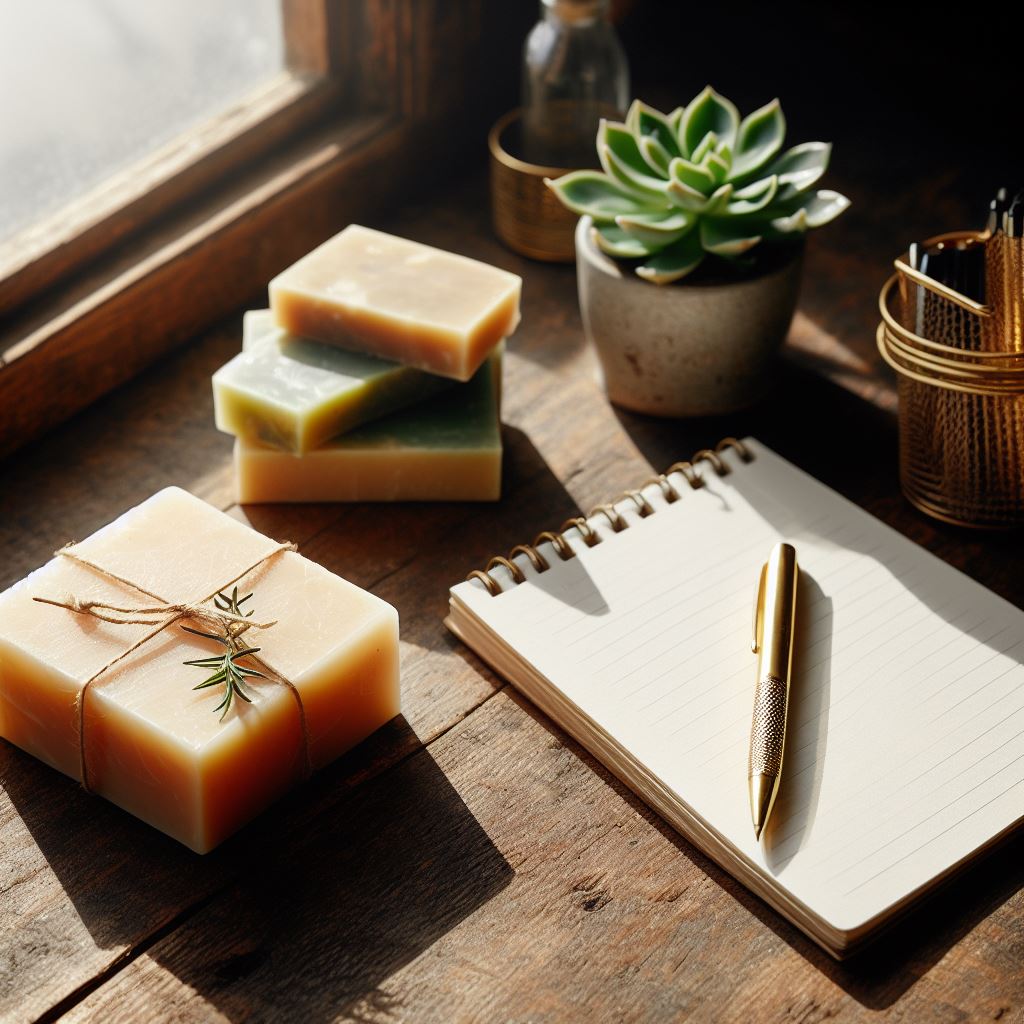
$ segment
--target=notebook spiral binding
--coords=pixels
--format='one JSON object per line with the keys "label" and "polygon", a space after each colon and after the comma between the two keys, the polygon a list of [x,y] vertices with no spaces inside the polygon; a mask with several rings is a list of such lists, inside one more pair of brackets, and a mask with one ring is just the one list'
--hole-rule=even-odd
{"label": "notebook spiral binding", "polygon": [[667,504],[671,504],[683,496],[667,478],[674,473],[680,473],[693,490],[705,485],[695,466],[706,461],[717,476],[726,476],[731,470],[720,454],[731,447],[744,463],[752,461],[754,456],[742,442],[733,437],[727,437],[718,443],[714,449],[703,449],[695,453],[689,461],[676,462],[663,473],[648,479],[637,489],[625,491],[612,501],[593,508],[587,516],[572,517],[563,522],[557,531],[541,531],[531,545],[519,544],[512,548],[507,557],[499,555],[492,557],[484,570],[474,569],[466,576],[466,580],[479,580],[493,597],[503,593],[502,585],[490,573],[498,565],[507,570],[515,585],[525,582],[527,577],[515,560],[516,555],[523,554],[539,574],[550,569],[550,561],[537,549],[545,542],[550,543],[558,557],[565,562],[576,555],[565,534],[574,528],[587,546],[592,547],[601,542],[601,536],[588,521],[604,515],[614,533],[624,531],[630,525],[615,506],[625,500],[632,500],[641,519],[657,512],[643,493],[644,488],[654,485],[659,487]]}

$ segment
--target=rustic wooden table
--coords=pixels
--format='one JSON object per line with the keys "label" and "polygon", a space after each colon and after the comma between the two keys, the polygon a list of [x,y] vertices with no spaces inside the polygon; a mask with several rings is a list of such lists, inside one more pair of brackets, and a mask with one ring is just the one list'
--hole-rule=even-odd
{"label": "rustic wooden table", "polygon": [[[1008,1020],[1024,1013],[1024,838],[1011,839],[853,961],[839,965],[670,830],[578,747],[456,642],[442,626],[448,586],[498,551],[612,495],[724,434],[754,433],[787,457],[1020,606],[1024,604],[1019,537],[987,537],[927,522],[904,502],[897,487],[893,386],[874,353],[875,295],[896,244],[886,237],[867,245],[865,218],[828,228],[811,246],[804,300],[772,404],[721,421],[660,422],[615,411],[602,398],[581,333],[572,268],[527,264],[501,249],[489,234],[483,185],[475,180],[438,201],[410,207],[380,226],[497,262],[525,276],[524,317],[507,362],[505,496],[498,505],[291,506],[238,507],[232,500],[229,439],[213,429],[209,374],[239,348],[238,316],[0,467],[0,587],[23,576],[66,540],[82,537],[164,485],[179,484],[269,535],[298,542],[305,554],[397,605],[401,615],[403,715],[205,858],[197,856],[8,745],[0,743],[0,914],[0,1015],[4,1020],[455,1021],[671,1020]],[[889,213],[874,203],[864,216],[879,223]]]}

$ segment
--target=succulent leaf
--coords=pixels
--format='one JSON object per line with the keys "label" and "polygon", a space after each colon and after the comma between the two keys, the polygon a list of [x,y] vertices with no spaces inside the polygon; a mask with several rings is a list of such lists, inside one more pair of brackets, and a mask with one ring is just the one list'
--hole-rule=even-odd
{"label": "succulent leaf", "polygon": [[[739,114],[734,104],[716,92],[708,85],[686,108],[681,124],[680,143],[684,156],[693,153],[710,131],[732,147],[737,138],[740,122]],[[700,158],[693,157],[698,163]]]}
{"label": "succulent leaf", "polygon": [[808,223],[811,228],[820,227],[834,219],[847,209],[850,205],[850,200],[845,196],[833,190],[818,190],[813,196],[804,208],[806,210]]}
{"label": "succulent leaf", "polygon": [[689,157],[692,162],[699,164],[703,163],[708,154],[714,151],[715,146],[718,144],[718,136],[713,132],[708,132],[694,149]]}
{"label": "succulent leaf", "polygon": [[667,284],[685,277],[698,267],[704,258],[699,231],[690,231],[674,244],[663,249],[649,258],[636,271],[637,275],[650,282],[657,284]]}
{"label": "succulent leaf", "polygon": [[[789,230],[803,230],[820,227],[834,219],[849,207],[851,201],[841,194],[831,190],[817,190],[819,191],[799,195],[796,200],[788,202],[784,207],[787,215],[772,220],[772,226],[777,230],[785,232]],[[791,223],[798,226],[788,227]]]}
{"label": "succulent leaf", "polygon": [[643,136],[640,140],[640,149],[649,167],[663,176],[667,176],[670,163],[673,157],[653,136]]}
{"label": "succulent leaf", "polygon": [[622,229],[629,235],[643,243],[649,253],[674,243],[697,224],[697,216],[681,210],[676,210],[665,214],[656,214],[624,215],[616,218],[616,225]]}
{"label": "succulent leaf", "polygon": [[773,174],[770,178],[764,179],[734,193],[733,200],[727,204],[728,214],[735,216],[742,216],[763,210],[774,200],[778,190],[778,177]]}
{"label": "succulent leaf", "polygon": [[672,156],[683,155],[680,151],[676,135],[668,118],[662,113],[638,100],[634,100],[627,113],[626,124],[639,144],[644,137],[652,137]]}
{"label": "succulent leaf", "polygon": [[773,178],[776,184],[778,179],[773,174],[764,178],[759,179],[734,191],[734,195],[736,199],[749,200],[757,199],[767,191],[773,191]]}
{"label": "succulent leaf", "polygon": [[707,202],[703,212],[707,216],[714,216],[724,213],[733,194],[734,189],[731,183],[727,183],[720,186],[712,195]]}
{"label": "succulent leaf", "polygon": [[578,214],[591,216],[600,221],[613,219],[616,215],[640,212],[647,207],[623,186],[597,171],[574,171],[554,181],[545,178],[545,183],[553,189],[564,205]]}
{"label": "succulent leaf", "polygon": [[593,239],[600,250],[614,257],[625,259],[641,258],[650,254],[650,249],[640,241],[615,224],[594,225]]}
{"label": "succulent leaf", "polygon": [[702,164],[712,175],[714,182],[716,186],[723,184],[729,175],[730,167],[729,163],[721,156],[716,152],[709,152],[705,157]]}
{"label": "succulent leaf", "polygon": [[743,254],[761,241],[761,234],[751,234],[751,224],[740,221],[731,221],[721,218],[703,218],[700,223],[701,244],[705,250],[722,256],[733,257]]}
{"label": "succulent leaf", "polygon": [[667,116],[668,121],[674,135],[678,142],[681,124],[685,113],[685,107],[679,106]]}
{"label": "succulent leaf", "polygon": [[[670,201],[680,209],[696,213],[704,212],[708,202],[708,197],[705,190],[694,187],[674,177],[671,178],[667,187],[667,195]],[[712,178],[711,187],[715,184]]]}
{"label": "succulent leaf", "polygon": [[820,142],[805,143],[784,151],[785,120],[777,99],[741,120],[734,106],[708,86],[687,108],[679,107],[667,115],[634,100],[624,122],[601,121],[596,146],[603,171],[575,171],[547,184],[567,208],[595,219],[594,243],[615,258],[643,261],[635,272],[655,284],[678,280],[695,269],[707,253],[744,264],[753,261],[739,258],[758,243],[786,244],[804,232],[832,220],[846,209],[850,201],[835,191],[812,189],[828,167],[831,146]]}
{"label": "succulent leaf", "polygon": [[714,189],[715,185],[714,177],[706,167],[693,163],[680,156],[672,160],[669,167],[669,174],[670,178],[678,181],[688,187],[707,194]]}
{"label": "succulent leaf", "polygon": [[666,205],[667,184],[663,179],[657,178],[647,172],[646,167],[644,171],[638,171],[622,160],[609,146],[599,147],[599,156],[601,164],[607,174],[627,190],[637,194],[638,200],[642,196],[653,205]]}
{"label": "succulent leaf", "polygon": [[605,147],[611,150],[621,163],[630,169],[640,173],[647,174],[649,169],[638,147],[636,140],[625,124],[618,122],[602,119],[599,125],[597,140],[598,153]]}
{"label": "succulent leaf", "polygon": [[831,144],[817,142],[809,142],[795,146],[775,159],[766,170],[779,177],[779,200],[785,200],[805,191],[817,182],[825,174],[830,158]]}
{"label": "succulent leaf", "polygon": [[806,211],[800,209],[789,215],[771,218],[770,225],[774,232],[784,235],[804,233],[808,227]]}
{"label": "succulent leaf", "polygon": [[733,164],[733,174],[736,179],[741,179],[761,169],[781,149],[786,129],[785,121],[778,98],[772,101],[743,119],[738,132],[736,152]]}

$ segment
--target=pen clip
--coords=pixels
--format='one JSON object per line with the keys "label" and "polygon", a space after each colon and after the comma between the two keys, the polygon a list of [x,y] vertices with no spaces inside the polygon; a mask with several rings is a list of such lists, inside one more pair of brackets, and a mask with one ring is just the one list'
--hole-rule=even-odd
{"label": "pen clip", "polygon": [[755,593],[752,622],[752,634],[751,649],[753,653],[757,653],[760,647],[763,630],[764,606],[764,595],[768,565],[767,561],[761,567],[758,584]]}

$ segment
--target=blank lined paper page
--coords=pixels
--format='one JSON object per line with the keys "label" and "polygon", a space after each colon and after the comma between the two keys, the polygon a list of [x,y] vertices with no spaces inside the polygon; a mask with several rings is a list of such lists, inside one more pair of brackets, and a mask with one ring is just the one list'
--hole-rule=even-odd
{"label": "blank lined paper page", "polygon": [[[552,569],[540,575],[524,564],[528,581],[493,597],[475,582],[454,587],[456,597],[721,838],[728,848],[837,930],[852,931],[893,906],[1021,819],[1024,802],[1024,613],[942,562],[757,443],[748,439],[753,462],[726,455],[733,472],[719,479],[704,465],[705,487],[691,491],[679,477],[680,500],[668,504],[649,491],[656,512],[616,534],[595,520],[603,541],[563,563],[551,554]],[[753,839],[746,776],[756,659],[749,649],[754,588],[761,564],[779,539],[795,544],[801,569],[793,682],[782,788],[762,846]]]}

